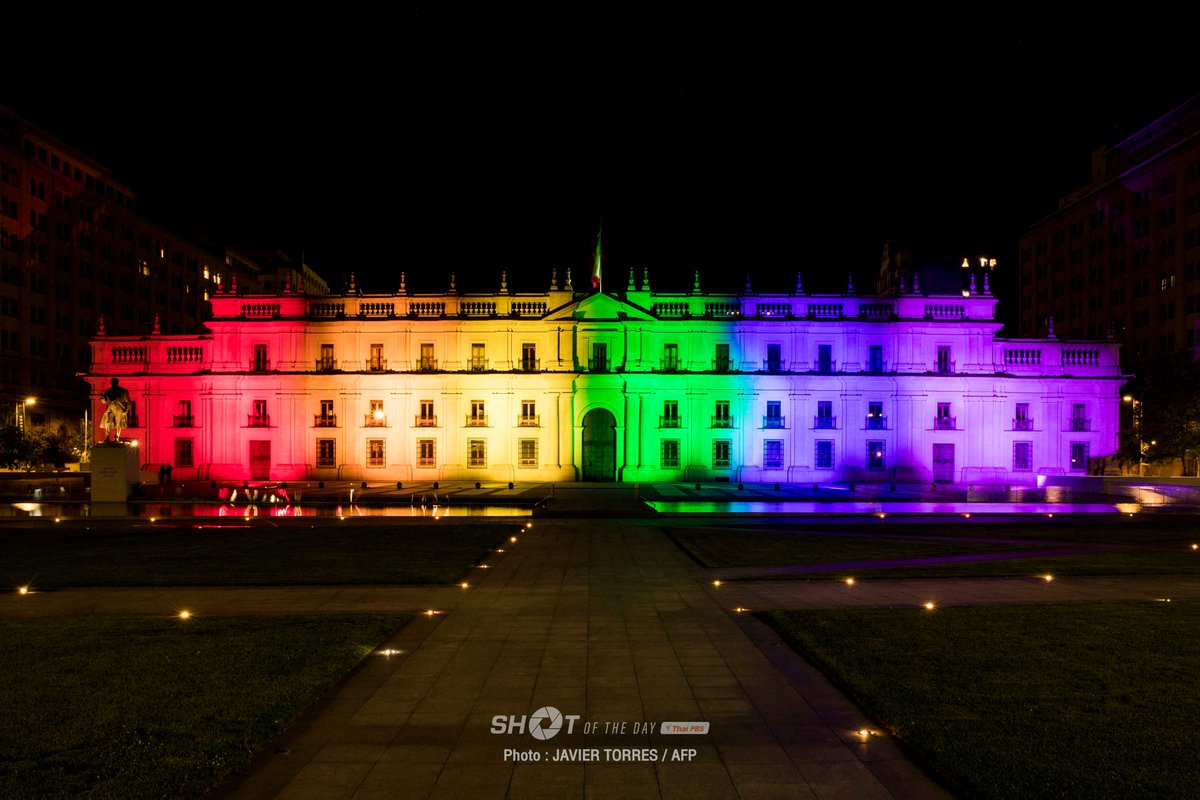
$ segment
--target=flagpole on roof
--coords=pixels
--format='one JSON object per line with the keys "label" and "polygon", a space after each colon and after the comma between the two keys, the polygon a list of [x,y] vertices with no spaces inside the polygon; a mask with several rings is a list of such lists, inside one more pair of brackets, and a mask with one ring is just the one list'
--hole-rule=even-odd
{"label": "flagpole on roof", "polygon": [[601,218],[597,237],[592,274],[592,282],[593,286],[597,291],[602,292],[602,216]]}

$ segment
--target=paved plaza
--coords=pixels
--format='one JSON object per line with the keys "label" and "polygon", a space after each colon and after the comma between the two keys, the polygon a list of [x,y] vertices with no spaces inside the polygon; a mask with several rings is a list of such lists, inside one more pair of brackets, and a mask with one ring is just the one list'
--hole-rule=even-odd
{"label": "paved plaza", "polygon": [[[677,550],[653,519],[620,517],[626,498],[584,490],[562,493],[555,518],[535,518],[531,528],[469,577],[470,587],[350,587],[69,589],[46,593],[34,603],[4,603],[3,617],[151,614],[186,607],[198,614],[330,613],[353,611],[436,611],[416,617],[358,669],[329,698],[259,757],[253,771],[222,789],[226,796],[252,798],[570,798],[936,798],[950,795],[910,761],[888,735],[859,735],[869,720],[765,626],[744,610],[862,605],[976,604],[1200,597],[1200,578],[1092,578],[1045,582],[1031,579],[858,581],[853,587],[833,581],[740,581],[713,586],[714,575]],[[666,735],[663,722],[708,723],[705,734]],[[562,714],[562,726],[537,717],[536,711],[548,707]]]}

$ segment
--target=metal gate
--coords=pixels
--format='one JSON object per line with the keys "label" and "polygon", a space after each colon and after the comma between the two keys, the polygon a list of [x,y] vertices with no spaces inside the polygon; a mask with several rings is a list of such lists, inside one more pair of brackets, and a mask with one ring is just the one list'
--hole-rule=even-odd
{"label": "metal gate", "polygon": [[954,483],[954,464],[955,460],[953,443],[938,443],[933,445],[933,463],[934,481],[938,483]]}
{"label": "metal gate", "polygon": [[254,480],[268,480],[270,476],[271,454],[271,442],[267,440],[251,440],[249,444],[250,478]]}
{"label": "metal gate", "polygon": [[616,430],[615,419],[612,413],[604,409],[594,409],[585,415],[583,420],[582,443],[582,481],[610,482],[615,480]]}

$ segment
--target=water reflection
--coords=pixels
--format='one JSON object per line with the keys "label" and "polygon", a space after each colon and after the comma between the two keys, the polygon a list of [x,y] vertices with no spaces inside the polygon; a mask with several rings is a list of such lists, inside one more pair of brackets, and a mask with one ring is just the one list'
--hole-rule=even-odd
{"label": "water reflection", "polygon": [[89,503],[39,503],[21,502],[0,505],[0,517],[40,517],[63,518],[95,516],[126,516],[144,518],[183,517],[236,517],[240,518],[265,517],[343,518],[350,517],[422,517],[427,518],[532,516],[532,509],[518,506],[488,505],[368,505],[297,505],[277,503],[250,503],[230,504],[177,502],[172,503],[103,504],[114,508],[93,508]]}
{"label": "water reflection", "polygon": [[683,501],[645,501],[657,512],[667,514],[768,514],[778,515],[827,514],[1047,514],[1082,513],[1089,514],[1134,513],[1141,507],[1132,503],[998,503],[972,502],[823,502]]}

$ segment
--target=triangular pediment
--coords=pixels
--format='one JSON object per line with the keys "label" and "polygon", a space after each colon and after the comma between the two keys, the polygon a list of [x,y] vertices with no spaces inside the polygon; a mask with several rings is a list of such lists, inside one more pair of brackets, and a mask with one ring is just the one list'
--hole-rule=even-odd
{"label": "triangular pediment", "polygon": [[546,319],[577,320],[637,320],[650,321],[656,319],[651,313],[640,307],[608,294],[597,292],[561,306],[548,314]]}

